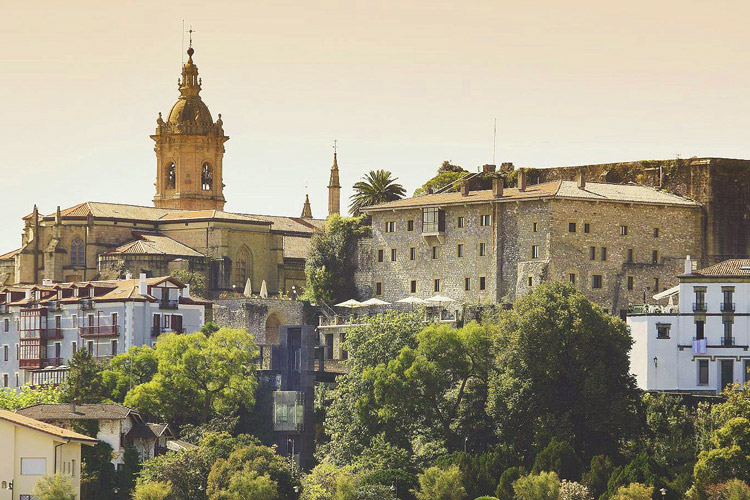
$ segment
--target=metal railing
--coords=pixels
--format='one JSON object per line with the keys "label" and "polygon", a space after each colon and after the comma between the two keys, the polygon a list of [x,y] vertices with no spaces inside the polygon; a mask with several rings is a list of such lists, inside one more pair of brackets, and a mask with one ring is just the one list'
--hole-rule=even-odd
{"label": "metal railing", "polygon": [[696,312],[706,312],[707,310],[707,306],[705,302],[700,302],[696,303],[693,303],[693,311]]}
{"label": "metal railing", "polygon": [[43,368],[48,367],[58,367],[62,365],[63,363],[63,358],[61,357],[52,357],[50,358],[46,358],[42,360],[42,366]]}
{"label": "metal railing", "polygon": [[721,311],[724,312],[734,312],[735,310],[735,303],[731,302],[731,303],[726,302],[722,302],[721,305]]}
{"label": "metal railing", "polygon": [[41,330],[41,338],[48,340],[55,339],[63,339],[63,333],[62,328],[54,328],[49,328]]}
{"label": "metal railing", "polygon": [[95,336],[115,336],[119,335],[119,330],[118,325],[100,325],[96,326],[87,326],[79,327],[79,332],[82,337]]}
{"label": "metal railing", "polygon": [[720,345],[723,346],[732,346],[736,345],[735,342],[735,337],[731,337],[725,336],[721,338],[721,342]]}
{"label": "metal railing", "polygon": [[162,309],[178,309],[179,304],[179,300],[175,299],[174,300],[168,299],[163,299],[159,301],[159,308]]}

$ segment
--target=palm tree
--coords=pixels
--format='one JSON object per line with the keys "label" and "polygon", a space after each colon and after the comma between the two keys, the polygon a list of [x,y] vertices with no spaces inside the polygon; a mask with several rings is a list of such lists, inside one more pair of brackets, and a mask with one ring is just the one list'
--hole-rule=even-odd
{"label": "palm tree", "polygon": [[369,206],[396,200],[403,198],[406,192],[402,185],[395,182],[397,178],[391,178],[391,172],[384,170],[371,171],[353,186],[354,193],[350,198],[351,202],[349,207],[350,213],[354,216],[360,215],[363,208]]}

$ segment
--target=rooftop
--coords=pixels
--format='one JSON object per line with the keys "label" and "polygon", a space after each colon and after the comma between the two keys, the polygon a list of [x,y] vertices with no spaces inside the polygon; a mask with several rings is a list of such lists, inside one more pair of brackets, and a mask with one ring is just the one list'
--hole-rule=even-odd
{"label": "rooftop", "polygon": [[741,277],[750,278],[750,259],[730,259],[719,263],[699,270],[695,270],[690,274],[681,276],[684,278],[697,277]]}
{"label": "rooftop", "polygon": [[152,255],[171,255],[187,257],[203,257],[203,254],[173,239],[161,234],[155,233],[149,233],[137,232],[133,234],[139,239],[128,242],[108,252],[109,253]]}
{"label": "rooftop", "polygon": [[6,421],[59,438],[76,441],[83,444],[94,445],[99,441],[97,439],[49,424],[35,419],[29,416],[19,413],[15,413],[5,410],[0,409],[0,420]]}
{"label": "rooftop", "polygon": [[619,184],[586,182],[584,189],[579,189],[576,182],[561,180],[527,186],[522,192],[517,188],[505,188],[501,197],[495,197],[492,190],[470,191],[466,197],[459,192],[450,192],[424,195],[367,207],[365,211],[370,212],[394,209],[479,203],[550,199],[576,199],[590,201],[599,201],[699,207],[698,203],[679,196],[660,191],[651,187],[629,184]]}
{"label": "rooftop", "polygon": [[45,420],[95,420],[106,419],[119,420],[127,418],[132,414],[138,414],[135,410],[119,404],[113,403],[85,404],[38,404],[17,410],[17,414],[34,419]]}

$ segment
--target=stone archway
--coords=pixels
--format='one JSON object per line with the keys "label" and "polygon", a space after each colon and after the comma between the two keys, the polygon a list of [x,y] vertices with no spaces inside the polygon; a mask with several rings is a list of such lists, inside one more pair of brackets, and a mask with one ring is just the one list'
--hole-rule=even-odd
{"label": "stone archway", "polygon": [[265,340],[264,338],[266,344],[279,344],[279,328],[283,323],[283,317],[276,313],[272,311],[268,316],[266,320],[265,329]]}

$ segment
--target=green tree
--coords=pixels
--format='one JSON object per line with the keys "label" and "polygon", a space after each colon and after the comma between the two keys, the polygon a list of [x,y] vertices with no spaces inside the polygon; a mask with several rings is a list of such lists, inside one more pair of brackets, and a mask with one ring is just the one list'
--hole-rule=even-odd
{"label": "green tree", "polygon": [[523,468],[514,466],[515,467],[510,467],[504,470],[499,479],[495,495],[500,500],[513,500],[515,497],[515,493],[513,484],[519,479],[524,476],[525,472]]}
{"label": "green tree", "polygon": [[450,161],[444,161],[439,168],[436,175],[425,183],[413,193],[415,197],[426,193],[430,190],[435,191],[442,189],[451,192],[456,192],[459,188],[458,180],[470,173],[459,166],[451,164]]}
{"label": "green tree", "polygon": [[388,486],[377,484],[379,485],[365,485],[358,487],[354,493],[354,500],[397,500],[394,494]]}
{"label": "green tree", "polygon": [[357,292],[354,277],[357,265],[357,247],[359,238],[368,233],[369,228],[361,224],[362,218],[342,217],[335,214],[328,217],[322,231],[313,234],[310,244],[310,250],[305,264],[306,288],[303,297],[307,300],[317,303],[322,302],[335,303],[357,297]]}
{"label": "green tree", "polygon": [[632,483],[626,486],[621,486],[612,497],[613,500],[651,500],[653,495],[654,490],[654,486],[646,486],[640,483]]}
{"label": "green tree", "polygon": [[171,276],[184,284],[190,285],[190,294],[205,297],[207,296],[207,289],[206,278],[204,274],[199,272],[184,270],[172,270]]}
{"label": "green tree", "polygon": [[697,486],[702,488],[708,485],[723,482],[735,478],[745,481],[750,481],[750,420],[744,417],[736,417],[729,420],[719,429],[715,433],[713,440],[713,449],[701,451],[694,469],[694,474]]}
{"label": "green tree", "polygon": [[666,486],[665,481],[665,472],[655,458],[646,453],[641,453],[624,467],[619,467],[614,470],[608,482],[607,489],[609,496],[615,496],[620,487],[635,483],[644,484],[648,486],[653,486],[658,490]]}
{"label": "green tree", "polygon": [[207,433],[200,441],[196,448],[172,452],[157,456],[145,461],[139,474],[139,481],[145,483],[163,482],[172,484],[168,500],[207,500],[206,493],[208,483],[208,477],[212,467],[217,460],[228,458],[234,450],[258,443],[254,437],[245,434],[234,437],[226,433]]}
{"label": "green tree", "polygon": [[493,374],[490,386],[489,411],[495,420],[500,436],[514,445],[518,453],[528,453],[554,436],[570,436],[579,457],[589,461],[592,455],[616,453],[619,441],[635,432],[638,420],[639,393],[629,372],[629,353],[632,341],[624,322],[604,312],[571,284],[547,283],[534,288],[532,293],[516,301],[512,309],[501,317],[497,334],[498,369]]}
{"label": "green tree", "polygon": [[214,490],[214,493],[209,492],[209,500],[243,500],[247,499],[260,500],[276,500],[278,498],[277,484],[266,474],[260,474],[257,472],[246,468],[235,472],[229,477],[227,486],[223,489]]}
{"label": "green tree", "polygon": [[744,482],[738,479],[733,479],[722,484],[712,485],[706,488],[706,500],[750,500],[750,487]]}
{"label": "green tree", "polygon": [[277,493],[281,498],[288,499],[296,498],[295,487],[299,488],[299,484],[295,478],[290,463],[277,454],[273,448],[256,444],[252,444],[233,451],[227,459],[220,458],[213,464],[208,479],[208,494],[211,499],[222,499],[237,489],[237,485],[246,484],[252,484],[261,491],[270,492],[267,483],[271,483],[274,497]]}
{"label": "green tree", "polygon": [[587,487],[577,482],[568,481],[563,479],[560,485],[558,500],[593,500],[593,497]]}
{"label": "green tree", "polygon": [[[397,435],[417,437],[421,435],[433,440],[437,440],[450,451],[464,447],[464,436],[474,435],[469,426],[488,419],[484,413],[489,372],[494,360],[491,339],[487,329],[474,322],[458,330],[441,324],[428,326],[417,337],[418,344],[416,348],[404,347],[396,359],[364,371],[363,377],[366,382],[372,381],[373,394],[366,402],[369,406],[368,410],[376,413],[382,424]],[[479,415],[472,412],[472,408],[479,408]]]}
{"label": "green tree", "polygon": [[345,497],[353,494],[353,486],[356,482],[356,476],[350,467],[345,466],[341,467],[329,462],[323,462],[314,467],[309,473],[303,476],[302,481],[302,491],[301,500],[325,500],[339,499],[350,500]]}
{"label": "green tree", "polygon": [[256,385],[254,360],[257,354],[253,336],[244,331],[224,328],[209,336],[200,332],[189,334],[177,334],[171,333],[160,336],[154,349],[158,363],[158,370],[151,380],[136,386],[126,394],[125,403],[146,413],[178,424],[186,422],[205,423],[213,416],[235,413],[241,403],[251,408],[254,403],[254,393]]}
{"label": "green tree", "polygon": [[133,500],[166,500],[169,496],[171,492],[171,484],[167,482],[145,482],[139,481],[136,486],[132,496]]}
{"label": "green tree", "polygon": [[418,500],[464,500],[466,497],[466,492],[463,486],[460,470],[457,466],[452,466],[446,469],[442,469],[438,467],[431,467],[427,469],[419,477],[419,489],[413,492]]}
{"label": "green tree", "polygon": [[552,471],[557,473],[560,478],[570,480],[576,480],[580,477],[582,465],[573,447],[569,441],[558,438],[553,438],[547,446],[536,456],[532,472],[537,473],[544,471]]}
{"label": "green tree", "polygon": [[155,350],[146,344],[145,346],[133,346],[126,352],[113,357],[110,361],[109,367],[101,372],[102,385],[106,393],[110,395],[112,400],[122,404],[128,392],[134,387],[151,381],[158,370],[158,360]]}
{"label": "green tree", "polygon": [[83,404],[88,403],[99,403],[106,399],[106,392],[102,383],[102,372],[104,364],[94,359],[87,349],[81,348],[73,354],[69,369],[63,387],[63,401]]}
{"label": "green tree", "polygon": [[[93,499],[98,498],[102,491],[113,491],[118,484],[118,477],[113,465],[112,460],[114,456],[114,450],[109,444],[99,440],[96,446],[91,447],[87,446],[82,448],[81,453],[81,475],[80,479],[82,499]],[[127,492],[122,492],[124,498]],[[95,435],[97,433],[89,433]]]}
{"label": "green tree", "polygon": [[61,402],[63,396],[62,389],[58,386],[45,385],[36,387],[28,386],[24,386],[17,390],[9,388],[0,389],[0,409],[16,412],[19,409],[38,404],[52,404]]}
{"label": "green tree", "polygon": [[55,473],[57,474],[44,476],[38,480],[33,490],[33,494],[41,500],[74,500],[76,495],[70,480],[69,476],[59,473]]}
{"label": "green tree", "polygon": [[354,192],[350,198],[350,213],[354,216],[359,216],[363,208],[370,206],[400,199],[405,196],[406,191],[401,184],[396,183],[397,178],[392,178],[391,172],[384,170],[375,170],[368,173],[361,180],[354,184],[353,188]]}
{"label": "green tree", "polygon": [[607,490],[607,486],[609,479],[612,474],[614,467],[610,458],[604,455],[597,455],[592,458],[588,470],[582,476],[582,484],[587,487],[592,494],[594,498],[598,498]]}
{"label": "green tree", "polygon": [[560,480],[555,472],[540,472],[542,473],[529,475],[520,478],[513,483],[515,497],[519,500],[557,500],[560,487]]}

